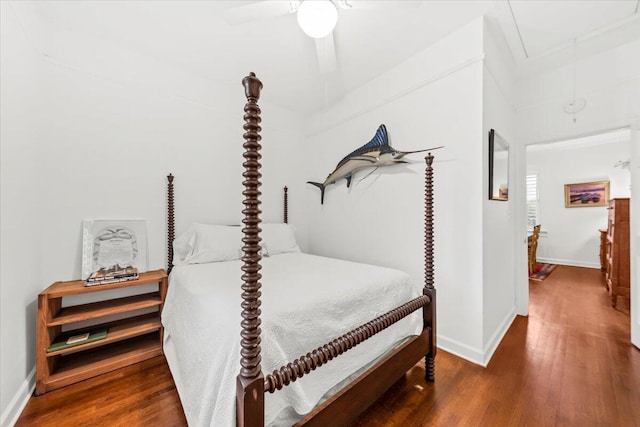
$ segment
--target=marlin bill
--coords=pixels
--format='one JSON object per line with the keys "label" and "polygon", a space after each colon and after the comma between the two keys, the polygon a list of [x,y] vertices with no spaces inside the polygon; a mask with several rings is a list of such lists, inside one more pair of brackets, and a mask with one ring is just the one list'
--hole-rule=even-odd
{"label": "marlin bill", "polygon": [[406,155],[434,150],[443,146],[413,151],[400,151],[395,149],[389,145],[388,134],[385,124],[381,124],[377,130],[373,138],[367,143],[343,158],[322,183],[309,181],[306,182],[317,187],[321,190],[321,204],[324,204],[324,194],[327,186],[335,183],[339,180],[344,178],[347,182],[347,187],[349,189],[354,173],[362,169],[371,167],[375,168],[408,162],[403,159]]}

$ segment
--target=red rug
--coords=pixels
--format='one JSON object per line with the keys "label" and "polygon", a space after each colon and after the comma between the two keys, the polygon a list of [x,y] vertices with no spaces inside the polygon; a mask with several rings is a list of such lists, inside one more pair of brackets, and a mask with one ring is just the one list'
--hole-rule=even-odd
{"label": "red rug", "polygon": [[537,263],[532,274],[530,274],[529,279],[536,281],[542,281],[547,278],[550,273],[555,269],[557,265],[553,264]]}

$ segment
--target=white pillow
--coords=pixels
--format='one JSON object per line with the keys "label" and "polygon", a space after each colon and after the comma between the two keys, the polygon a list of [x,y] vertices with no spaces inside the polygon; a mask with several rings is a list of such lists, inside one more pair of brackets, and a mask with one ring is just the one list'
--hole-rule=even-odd
{"label": "white pillow", "polygon": [[189,228],[184,232],[177,237],[173,242],[173,259],[172,261],[174,266],[185,264],[185,258],[191,254],[195,245],[195,241],[196,237],[194,224],[191,224]]}
{"label": "white pillow", "polygon": [[260,226],[262,230],[261,234],[262,240],[261,244],[264,244],[268,252],[269,256],[271,256],[282,253],[295,252],[300,252],[300,250],[295,239],[294,230],[292,225],[280,223],[267,223]]}
{"label": "white pillow", "polygon": [[[197,264],[235,260],[242,258],[242,230],[243,226],[229,226],[202,224],[194,223],[173,242],[174,255],[173,260],[173,265],[190,264]],[[301,252],[295,239],[293,225],[276,223],[270,224],[260,224],[262,231],[261,252],[263,257],[290,252]]]}
{"label": "white pillow", "polygon": [[200,264],[204,263],[236,260],[241,258],[242,236],[241,228],[236,226],[206,225],[208,224],[194,224],[196,237],[192,253],[184,259],[187,264]]}
{"label": "white pillow", "polygon": [[190,226],[188,230],[177,238],[174,242],[174,265],[187,264],[197,264],[235,260],[241,258],[242,237],[241,228],[234,226],[211,225],[207,224],[199,224],[195,223]]}

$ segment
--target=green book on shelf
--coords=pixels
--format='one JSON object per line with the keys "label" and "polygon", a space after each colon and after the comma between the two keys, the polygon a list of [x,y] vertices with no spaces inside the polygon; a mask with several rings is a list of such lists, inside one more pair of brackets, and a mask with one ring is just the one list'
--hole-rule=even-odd
{"label": "green book on shelf", "polygon": [[73,332],[66,333],[59,336],[52,343],[47,350],[48,353],[53,352],[99,340],[106,338],[107,334],[107,328],[100,328],[89,331],[83,333]]}

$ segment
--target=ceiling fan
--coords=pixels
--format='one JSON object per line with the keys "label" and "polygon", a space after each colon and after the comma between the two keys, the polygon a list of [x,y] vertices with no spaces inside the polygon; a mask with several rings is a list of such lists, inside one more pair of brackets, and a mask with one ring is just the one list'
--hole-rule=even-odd
{"label": "ceiling fan", "polygon": [[296,13],[298,24],[304,33],[315,40],[316,52],[321,74],[326,74],[336,70],[337,65],[333,31],[338,19],[338,10],[365,9],[394,6],[407,7],[418,7],[420,2],[414,1],[386,2],[367,0],[306,0],[272,1],[265,0],[229,9],[225,13],[225,20],[232,25],[238,25],[274,17]]}

